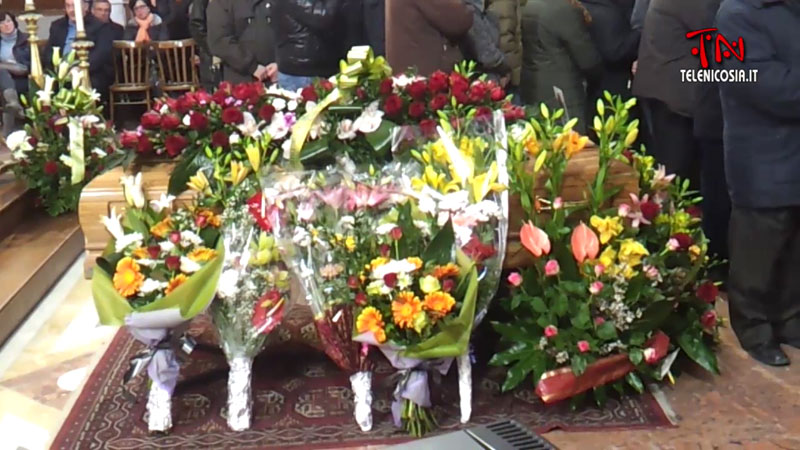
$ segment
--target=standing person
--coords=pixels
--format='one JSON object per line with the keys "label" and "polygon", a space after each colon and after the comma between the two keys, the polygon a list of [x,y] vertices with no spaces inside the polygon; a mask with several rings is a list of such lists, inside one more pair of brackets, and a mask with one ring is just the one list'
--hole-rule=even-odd
{"label": "standing person", "polygon": [[250,82],[255,80],[276,82],[277,78],[277,66],[275,62],[275,43],[273,31],[273,0],[213,0],[208,3],[206,15],[208,37],[207,42],[212,55],[221,59],[223,66],[222,79],[233,83]]}
{"label": "standing person", "polygon": [[124,39],[140,43],[144,43],[158,41],[164,41],[169,39],[167,26],[159,15],[155,13],[155,9],[150,0],[130,0],[129,7],[133,15],[126,27],[124,31]]}
{"label": "standing person", "polygon": [[19,31],[16,18],[12,13],[0,12],[0,62],[11,66],[0,68],[0,89],[3,95],[3,132],[6,137],[14,130],[16,119],[23,118],[23,109],[19,101],[19,94],[28,92],[28,80],[27,76],[30,69],[30,46],[27,33]]}
{"label": "standing person", "polygon": [[500,42],[500,31],[497,21],[483,10],[483,0],[464,0],[473,13],[473,25],[462,40],[462,46],[465,59],[474,61],[478,63],[478,70],[489,75],[490,79],[503,85],[507,84],[511,74],[511,68],[499,46]]}
{"label": "standing person", "polygon": [[659,163],[665,165],[668,172],[692,181],[692,186],[698,186],[701,159],[696,148],[693,133],[693,117],[699,84],[682,82],[681,69],[700,69],[699,59],[691,53],[697,42],[686,38],[686,33],[702,29],[711,25],[721,0],[652,0],[646,16],[639,49],[637,68],[633,83],[633,94],[642,99],[643,107],[648,109],[652,142],[652,154]]}
{"label": "standing person", "polygon": [[206,15],[208,4],[208,0],[192,0],[189,12],[190,21],[189,24],[190,35],[196,42],[199,65],[198,71],[201,84],[208,90],[213,89],[214,79],[212,68],[212,62],[213,58],[209,48],[208,41],[207,20]]}
{"label": "standing person", "polygon": [[363,0],[362,6],[363,8],[363,28],[366,44],[370,46],[376,56],[386,56],[385,39],[386,34],[385,7],[385,0]]}
{"label": "standing person", "polygon": [[506,90],[512,93],[517,97],[521,79],[522,57],[521,12],[521,0],[485,0],[486,12],[497,20],[500,36],[499,46],[501,51],[505,53],[505,59],[511,70],[510,77],[506,86]]}
{"label": "standing person", "polygon": [[635,0],[633,10],[631,16],[631,25],[632,29],[640,31],[644,28],[644,22],[649,5],[651,0]]}
{"label": "standing person", "polygon": [[575,130],[581,133],[586,133],[588,116],[586,91],[584,86],[587,80],[593,80],[600,72],[602,60],[590,36],[587,25],[591,22],[591,17],[584,7],[575,0],[529,0],[523,9],[522,18],[523,61],[521,89],[523,102],[529,105],[544,103],[554,107],[560,106],[555,100],[554,87],[558,87],[563,91],[568,115],[579,119]]}
{"label": "standing person", "polygon": [[800,207],[800,66],[800,50],[797,37],[800,26],[800,2],[796,0],[725,0],[717,16],[718,31],[730,40],[741,38],[747,45],[743,63],[732,57],[724,62],[725,69],[758,69],[757,81],[750,83],[722,83],[720,87],[723,114],[726,175],[732,202],[729,293],[731,324],[742,346],[754,359],[771,366],[789,365],[789,360],[779,344],[800,347]]}
{"label": "standing person", "polygon": [[415,67],[420,75],[427,76],[438,70],[450,72],[463,58],[458,42],[467,34],[473,23],[473,13],[462,0],[386,0],[386,51],[388,61],[397,75],[404,72],[409,68]]}
{"label": "standing person", "polygon": [[344,14],[355,14],[357,11],[342,11],[346,0],[279,0],[276,5],[277,25],[276,29],[277,45],[277,59],[279,68],[278,79],[279,86],[290,91],[296,91],[310,84],[315,77],[329,77],[338,71],[338,64],[343,55],[342,35],[339,21]]}
{"label": "standing person", "polygon": [[124,29],[123,26],[111,20],[110,16],[111,10],[111,5],[109,0],[95,0],[92,2],[91,11],[92,15],[99,21],[106,24],[106,27],[110,29],[113,40],[123,40]]}

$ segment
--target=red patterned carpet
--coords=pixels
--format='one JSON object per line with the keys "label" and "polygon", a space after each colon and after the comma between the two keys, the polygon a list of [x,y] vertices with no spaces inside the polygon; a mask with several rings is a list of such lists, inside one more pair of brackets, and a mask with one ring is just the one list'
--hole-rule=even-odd
{"label": "red patterned carpet", "polygon": [[[254,365],[254,423],[251,431],[237,433],[229,430],[222,416],[226,398],[227,365],[224,356],[210,344],[198,345],[189,363],[182,368],[182,379],[176,391],[173,406],[175,428],[170,435],[149,435],[144,419],[147,388],[144,378],[136,379],[126,388],[121,385],[129,358],[142,348],[122,329],[114,339],[93,373],[54,442],[53,449],[213,448],[218,449],[318,449],[399,443],[409,439],[391,425],[390,396],[393,388],[384,382],[393,369],[384,363],[379,363],[376,371],[373,431],[363,434],[352,418],[352,394],[347,374],[340,371],[321,353],[302,347],[297,351],[281,345],[257,358]],[[483,424],[510,417],[540,432],[556,429],[596,431],[618,429],[650,428],[670,425],[657,403],[650,395],[610,400],[603,410],[590,406],[573,413],[566,404],[545,407],[529,388],[501,395],[498,387],[503,374],[495,369],[474,368],[473,424]],[[457,380],[454,367],[441,384],[432,387],[435,410],[443,432],[459,428]]]}

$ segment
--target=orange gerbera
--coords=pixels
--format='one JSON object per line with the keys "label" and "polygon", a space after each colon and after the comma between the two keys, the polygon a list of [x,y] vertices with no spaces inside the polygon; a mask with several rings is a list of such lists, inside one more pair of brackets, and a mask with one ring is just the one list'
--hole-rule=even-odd
{"label": "orange gerbera", "polygon": [[146,248],[140,247],[135,249],[132,253],[132,257],[136,259],[144,259],[148,257],[148,252]]}
{"label": "orange gerbera", "polygon": [[152,226],[149,232],[154,236],[158,238],[164,238],[171,230],[172,232],[173,225],[172,221],[170,217],[166,217],[158,223]]}
{"label": "orange gerbera", "polygon": [[385,325],[381,314],[375,307],[366,307],[359,315],[356,321],[356,328],[359,333],[363,333],[372,331],[379,344],[386,340],[386,336],[384,328]]}
{"label": "orange gerbera", "polygon": [[121,295],[125,297],[129,297],[136,294],[144,282],[144,275],[141,273],[139,264],[136,263],[133,258],[125,257],[120,260],[117,264],[115,273],[113,276],[113,284],[116,291]]}
{"label": "orange gerbera", "polygon": [[410,257],[406,259],[406,261],[414,265],[417,271],[418,270],[422,268],[424,263],[423,263],[422,259],[421,259],[417,257]]}
{"label": "orange gerbera", "polygon": [[196,211],[196,217],[205,217],[205,223],[213,227],[218,228],[221,226],[221,219],[219,215],[215,214],[211,209],[201,208]]}
{"label": "orange gerbera", "polygon": [[216,251],[205,247],[198,247],[189,253],[188,258],[195,262],[206,262],[212,259],[216,256]]}
{"label": "orange gerbera", "polygon": [[181,285],[186,282],[188,278],[185,274],[178,274],[169,281],[166,289],[164,294],[169,294]]}
{"label": "orange gerbera", "polygon": [[453,308],[455,304],[455,299],[448,293],[437,291],[439,292],[434,292],[427,295],[424,300],[424,308],[431,313],[431,315],[439,319],[447,315]]}
{"label": "orange gerbera", "polygon": [[460,272],[460,270],[458,266],[452,263],[449,263],[443,266],[438,266],[434,268],[433,275],[438,279],[445,279],[443,278],[458,276]]}
{"label": "orange gerbera", "polygon": [[418,297],[413,292],[403,291],[398,294],[392,303],[393,322],[400,328],[413,328],[416,317],[422,310],[422,303]]}

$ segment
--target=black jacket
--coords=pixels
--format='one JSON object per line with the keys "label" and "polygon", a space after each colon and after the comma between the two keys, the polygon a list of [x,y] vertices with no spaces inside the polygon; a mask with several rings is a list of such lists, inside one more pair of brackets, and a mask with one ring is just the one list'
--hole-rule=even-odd
{"label": "black jacket", "polygon": [[[95,44],[89,52],[90,75],[91,85],[104,96],[114,77],[114,73],[112,61],[112,44],[114,36],[113,28],[101,22],[90,14],[85,16],[84,22],[87,38]],[[52,65],[52,52],[54,47],[58,47],[63,50],[68,30],[68,18],[65,16],[58,19],[51,24],[48,41],[44,54],[44,64],[48,66]]]}
{"label": "black jacket", "polygon": [[385,0],[363,0],[362,6],[363,10],[363,28],[366,44],[372,48],[375,55],[385,56]]}
{"label": "black jacket", "polygon": [[124,34],[124,27],[121,25],[113,21],[109,21],[106,25],[109,29],[113,40],[123,40]]}
{"label": "black jacket", "polygon": [[[31,63],[30,50],[29,36],[27,33],[17,30],[17,39],[13,46],[12,51],[13,57],[15,62],[26,67],[29,72]],[[16,89],[18,93],[24,93],[28,91],[28,73],[19,75],[11,74],[11,75],[14,80]]]}
{"label": "black jacket", "polygon": [[189,30],[192,38],[195,40],[199,53],[210,55],[209,47],[207,42],[208,36],[206,14],[209,1],[207,0],[193,0],[191,6],[189,17]]}
{"label": "black jacket", "polygon": [[342,29],[339,20],[345,0],[279,0],[276,5],[277,23],[276,33],[278,37],[277,46],[278,65],[281,72],[290,75],[316,77],[327,77],[337,72],[339,60],[344,56],[341,35]]}
{"label": "black jacket", "polygon": [[253,74],[259,65],[267,65],[275,61],[275,49],[273,29],[274,0],[213,0],[208,3],[206,17],[207,42],[212,55],[219,57],[223,63],[223,79],[235,83],[254,81]]}
{"label": "black jacket", "polygon": [[733,205],[742,208],[772,208],[800,206],[800,88],[800,3],[795,0],[724,0],[717,16],[717,28],[730,42],[741,37],[747,48],[743,63],[732,57],[722,62],[725,69],[758,69],[757,82],[721,83],[720,88],[724,121],[724,139],[726,175]]}
{"label": "black jacket", "polygon": [[624,99],[631,96],[628,84],[631,77],[631,70],[633,62],[637,59],[640,37],[640,32],[631,28],[631,17],[633,9],[633,0],[582,0],[582,4],[589,12],[592,18],[589,30],[593,40],[603,60],[603,75],[589,84],[587,91],[590,106],[594,104],[598,98],[602,97],[603,91],[607,90],[613,95],[621,95]]}

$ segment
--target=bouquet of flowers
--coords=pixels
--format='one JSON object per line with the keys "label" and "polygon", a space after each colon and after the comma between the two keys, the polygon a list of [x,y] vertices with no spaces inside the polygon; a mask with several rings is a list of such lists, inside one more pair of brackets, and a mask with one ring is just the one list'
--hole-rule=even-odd
{"label": "bouquet of flowers", "polygon": [[[622,393],[622,378],[640,393],[644,388],[640,375],[656,379],[671,378],[670,366],[680,350],[707,370],[717,373],[716,359],[708,344],[716,338],[719,322],[713,308],[719,290],[704,277],[711,263],[706,256],[706,241],[697,218],[690,213],[698,199],[685,182],[677,182],[661,168],[654,170],[652,158],[627,148],[635,141],[638,122],[630,122],[628,112],[634,102],[624,103],[607,95],[606,102],[599,102],[593,128],[599,136],[600,170],[589,188],[586,205],[567,206],[560,199],[564,168],[571,151],[579,151],[581,139],[570,130],[574,121],[563,127],[555,124],[558,113],[552,115],[543,107],[543,120],[532,123],[539,149],[535,155],[534,176],[547,176],[550,198],[540,200],[552,210],[548,219],[537,215],[520,229],[521,243],[535,258],[534,266],[520,273],[511,273],[508,280],[512,287],[512,298],[503,304],[514,316],[513,322],[493,324],[509,346],[493,358],[493,364],[510,366],[503,390],[513,389],[531,373],[538,395],[547,403],[578,396],[591,389],[598,403],[605,401],[608,383]],[[603,179],[610,160],[630,161],[641,174],[641,192],[617,208],[608,208],[609,193]]]}
{"label": "bouquet of flowers", "polygon": [[145,368],[152,382],[147,405],[149,415],[148,426],[151,431],[165,431],[171,428],[171,397],[178,379],[179,367],[177,355],[181,350],[181,327],[198,314],[204,311],[213,298],[223,259],[223,247],[219,242],[219,217],[209,210],[201,208],[175,209],[172,204],[174,197],[164,196],[147,204],[140,182],[141,175],[122,178],[128,207],[123,216],[117,214],[113,207],[109,216],[101,219],[112,237],[105,255],[98,259],[92,282],[94,301],[101,323],[107,325],[126,326],[134,337],[148,347],[131,361],[131,369],[126,376],[127,382]]}
{"label": "bouquet of flowers", "polygon": [[115,133],[113,127],[105,122],[102,115],[102,107],[98,105],[99,94],[82,86],[83,73],[78,67],[72,54],[63,61],[56,50],[53,57],[55,72],[46,76],[44,87],[28,99],[23,97],[22,101],[28,121],[24,129],[10,134],[5,141],[16,163],[13,167],[14,174],[38,194],[37,202],[43,205],[49,214],[54,216],[76,210],[83,186],[103,172],[127,162],[127,155],[117,149]]}

